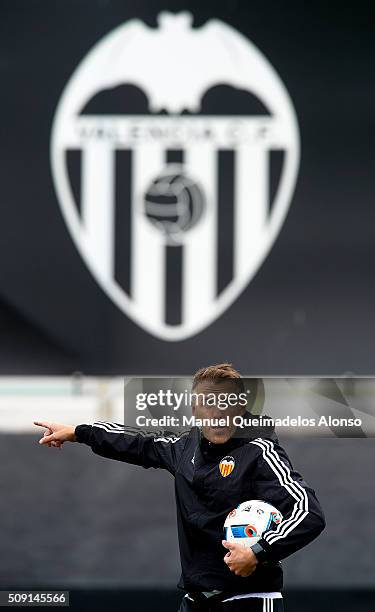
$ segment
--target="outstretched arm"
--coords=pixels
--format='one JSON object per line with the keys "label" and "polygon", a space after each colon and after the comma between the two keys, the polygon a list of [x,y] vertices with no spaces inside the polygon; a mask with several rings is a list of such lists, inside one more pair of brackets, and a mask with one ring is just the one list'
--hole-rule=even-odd
{"label": "outstretched arm", "polygon": [[183,451],[187,432],[179,436],[172,433],[150,433],[131,427],[109,422],[97,422],[92,425],[81,424],[76,427],[46,422],[35,422],[35,424],[47,428],[39,444],[60,447],[65,441],[80,442],[90,446],[94,453],[109,458],[146,467],[163,468],[173,473]]}

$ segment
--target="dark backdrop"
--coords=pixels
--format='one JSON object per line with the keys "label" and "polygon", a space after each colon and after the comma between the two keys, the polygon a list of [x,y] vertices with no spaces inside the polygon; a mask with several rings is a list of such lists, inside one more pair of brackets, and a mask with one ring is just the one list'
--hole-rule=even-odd
{"label": "dark backdrop", "polygon": [[[226,2],[173,2],[97,0],[31,1],[3,0],[0,7],[2,136],[0,141],[1,205],[0,244],[0,373],[67,373],[77,369],[89,373],[186,373],[205,363],[229,359],[248,374],[338,374],[349,371],[360,374],[374,374],[372,347],[373,339],[375,228],[373,207],[375,179],[372,171],[375,93],[373,75],[375,44],[372,8],[364,3],[313,3],[230,0]],[[127,19],[138,17],[153,27],[160,9],[191,10],[197,26],[214,17],[224,20],[255,43],[270,61],[286,85],[297,112],[302,142],[301,166],[295,194],[285,222],[274,245],[258,273],[236,302],[211,326],[191,339],[174,343],[157,340],[129,320],[99,288],[78,253],[67,230],[56,199],[49,166],[49,142],[52,119],[60,95],[77,64],[102,36]]]}

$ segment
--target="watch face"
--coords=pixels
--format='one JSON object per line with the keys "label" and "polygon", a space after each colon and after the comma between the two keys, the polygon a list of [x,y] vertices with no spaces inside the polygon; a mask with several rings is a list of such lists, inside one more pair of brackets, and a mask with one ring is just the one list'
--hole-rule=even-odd
{"label": "watch face", "polygon": [[259,543],[257,543],[250,547],[260,563],[263,561],[267,553]]}
{"label": "watch face", "polygon": [[260,544],[256,543],[251,547],[254,553],[254,554],[258,554],[260,552],[264,551]]}

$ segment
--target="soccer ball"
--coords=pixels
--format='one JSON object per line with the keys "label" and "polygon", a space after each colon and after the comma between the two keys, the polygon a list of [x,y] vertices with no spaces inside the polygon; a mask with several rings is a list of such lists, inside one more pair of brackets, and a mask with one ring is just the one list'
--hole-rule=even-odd
{"label": "soccer ball", "polygon": [[203,213],[204,204],[202,191],[199,185],[191,177],[187,176],[182,165],[176,164],[169,164],[150,184],[145,195],[145,213],[150,222],[160,230],[171,244],[178,243],[180,235],[189,230],[197,224]]}
{"label": "soccer ball", "polygon": [[275,507],[268,503],[260,500],[250,500],[240,504],[228,514],[224,524],[224,528],[225,538],[227,541],[240,543],[245,547],[251,547],[261,538],[263,533],[271,529],[275,529],[278,524],[282,521],[283,516]]}

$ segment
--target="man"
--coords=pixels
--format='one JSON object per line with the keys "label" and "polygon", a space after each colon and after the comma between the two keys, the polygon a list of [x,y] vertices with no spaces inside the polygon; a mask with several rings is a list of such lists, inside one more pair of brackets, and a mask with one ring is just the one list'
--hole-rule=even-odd
{"label": "man", "polygon": [[[192,409],[193,416],[202,426],[195,426],[180,435],[164,434],[160,437],[113,423],[102,422],[74,427],[42,422],[34,423],[47,429],[39,443],[59,447],[66,441],[86,443],[96,454],[145,467],[164,468],[174,475],[182,575],[178,585],[187,592],[181,603],[180,612],[196,610],[235,612],[241,610],[269,612],[283,611],[282,588],[282,571],[279,561],[304,546],[318,536],[325,526],[323,514],[314,492],[293,469],[285,452],[279,445],[273,430],[261,431],[249,426],[244,429],[235,425],[239,416],[251,420],[251,415],[246,410],[246,403],[239,400],[243,396],[244,386],[239,373],[229,364],[221,364],[200,369],[194,376],[192,391],[196,394]],[[259,499],[270,503],[282,513],[283,519],[276,529],[267,531],[256,545],[249,549],[222,539],[224,521],[228,513],[240,503],[253,499]],[[224,411],[218,399],[229,395],[236,400],[228,403]],[[230,464],[231,471],[221,467]],[[222,425],[223,416],[228,417]]]}

